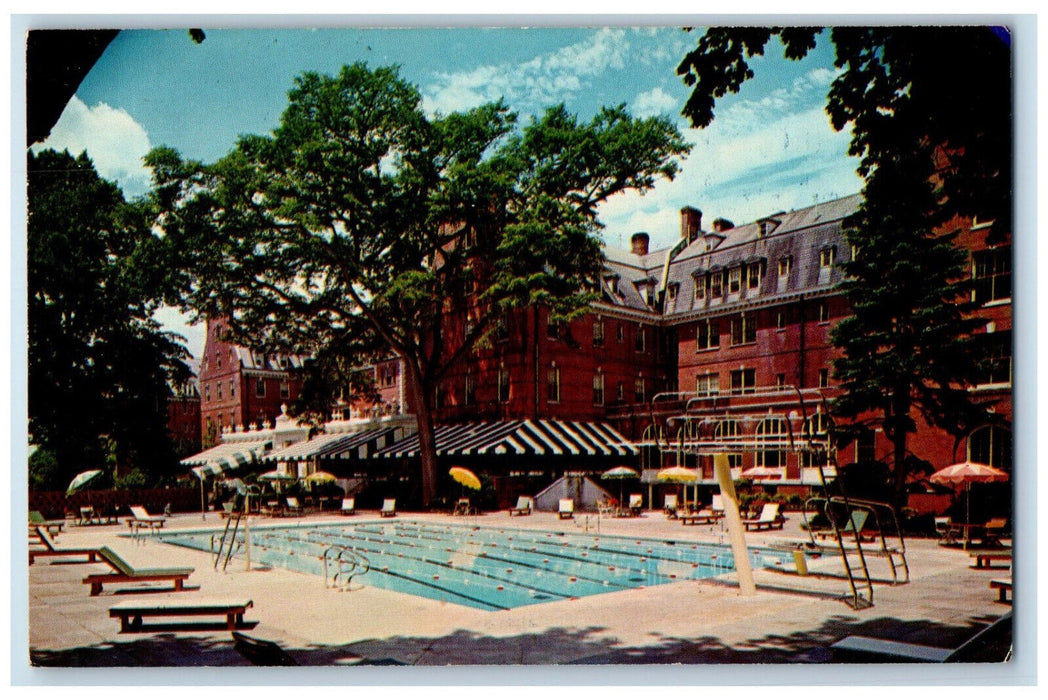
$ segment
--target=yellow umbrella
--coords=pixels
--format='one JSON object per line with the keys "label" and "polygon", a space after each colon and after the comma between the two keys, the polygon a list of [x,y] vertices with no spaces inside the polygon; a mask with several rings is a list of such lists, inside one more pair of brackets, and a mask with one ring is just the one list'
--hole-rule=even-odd
{"label": "yellow umbrella", "polygon": [[481,490],[481,483],[478,477],[471,471],[462,467],[452,467],[448,472],[455,481],[470,489],[477,490]]}
{"label": "yellow umbrella", "polygon": [[312,483],[331,483],[337,480],[337,476],[325,471],[316,471],[306,477],[305,481]]}
{"label": "yellow umbrella", "polygon": [[693,483],[699,480],[698,471],[678,466],[661,469],[657,472],[656,477],[659,481],[663,481],[677,483]]}

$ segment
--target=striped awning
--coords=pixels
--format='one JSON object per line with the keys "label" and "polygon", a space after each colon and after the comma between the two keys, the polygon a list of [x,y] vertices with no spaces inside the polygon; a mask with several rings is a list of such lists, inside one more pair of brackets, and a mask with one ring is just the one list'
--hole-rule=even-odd
{"label": "striped awning", "polygon": [[181,460],[181,465],[193,467],[190,471],[199,479],[203,480],[207,477],[238,469],[244,465],[256,462],[265,451],[271,443],[267,441],[261,442],[250,442],[221,444],[197,454]]}
{"label": "striped awning", "polygon": [[264,461],[277,462],[343,458],[366,458],[373,455],[378,449],[390,446],[403,435],[403,428],[385,427],[351,433],[340,433],[319,435],[307,441],[297,443],[265,455]]}
{"label": "striped awning", "polygon": [[[462,455],[494,455],[503,454],[526,455],[578,455],[583,456],[616,455],[620,456],[637,454],[637,449],[622,435],[605,423],[546,420],[519,420],[471,423],[439,426],[435,431],[436,453],[441,456]],[[375,454],[380,457],[404,458],[418,456],[419,441],[416,433]]]}

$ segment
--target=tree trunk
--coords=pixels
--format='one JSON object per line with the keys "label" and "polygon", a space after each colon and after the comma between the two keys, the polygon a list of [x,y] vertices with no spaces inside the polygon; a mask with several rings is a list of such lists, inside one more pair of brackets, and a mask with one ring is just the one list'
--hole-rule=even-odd
{"label": "tree trunk", "polygon": [[430,402],[433,397],[432,387],[423,381],[418,363],[413,358],[404,358],[404,365],[407,371],[409,383],[408,389],[412,398],[413,408],[416,416],[419,442],[419,458],[421,463],[422,493],[423,506],[429,506],[435,498],[438,480],[433,417]]}
{"label": "tree trunk", "polygon": [[[906,492],[908,471],[906,458],[907,454],[908,432],[904,424],[909,415],[910,407],[909,401],[894,400],[892,408],[893,415],[891,421],[894,425],[890,438],[893,444],[894,505],[901,518],[901,510],[907,503]],[[897,397],[905,390],[897,388],[895,396]]]}

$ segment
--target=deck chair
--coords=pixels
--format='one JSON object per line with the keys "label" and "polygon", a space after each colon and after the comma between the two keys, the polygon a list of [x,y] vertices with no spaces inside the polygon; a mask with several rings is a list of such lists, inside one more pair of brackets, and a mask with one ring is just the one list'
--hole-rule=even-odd
{"label": "deck chair", "polygon": [[286,497],[286,511],[288,515],[303,515],[303,510],[297,497]]}
{"label": "deck chair", "polygon": [[40,526],[36,528],[36,533],[44,549],[30,549],[28,553],[28,562],[31,566],[37,557],[72,556],[88,556],[84,563],[99,561],[98,548],[61,548],[56,545],[46,527]]}
{"label": "deck chair", "polygon": [[355,498],[344,498],[339,512],[342,515],[356,515],[355,506]]}
{"label": "deck chair", "polygon": [[152,515],[142,506],[130,506],[133,518],[128,525],[134,526],[144,526],[154,530],[162,527],[166,521],[165,516],[156,516]]}
{"label": "deck chair", "polygon": [[631,515],[634,516],[639,516],[642,510],[643,504],[643,494],[630,494],[628,507]]}
{"label": "deck chair", "polygon": [[533,509],[533,502],[531,497],[527,496],[520,496],[517,501],[516,506],[509,510],[509,515],[512,516],[517,515],[522,516],[531,514]]}
{"label": "deck chair", "polygon": [[675,518],[677,514],[678,504],[678,498],[676,494],[669,494],[664,497],[664,511],[668,517]]}
{"label": "deck chair", "polygon": [[853,538],[860,541],[873,541],[873,536],[863,536],[862,533],[869,515],[868,511],[860,509],[856,509],[851,511],[850,517],[846,517],[840,529],[841,535]]}
{"label": "deck chair", "polygon": [[28,526],[33,529],[40,527],[45,527],[48,532],[53,536],[60,533],[65,523],[64,520],[46,520],[40,511],[29,511],[28,516]]}
{"label": "deck chair", "polygon": [[385,499],[380,510],[380,515],[383,517],[395,517],[396,515],[395,499]]}
{"label": "deck chair", "polygon": [[716,494],[712,496],[710,508],[714,513],[724,514],[724,510],[723,498],[721,494]]}
{"label": "deck chair", "polygon": [[944,545],[948,545],[957,543],[961,533],[960,529],[954,526],[949,516],[944,516],[934,518],[936,532],[939,536],[939,544]]}
{"label": "deck chair", "polygon": [[114,570],[112,572],[88,575],[82,582],[90,586],[90,596],[97,596],[102,592],[104,583],[155,581],[173,581],[174,591],[183,591],[185,581],[195,569],[188,567],[154,568],[135,568],[109,547],[104,546],[98,549],[98,556]]}
{"label": "deck chair", "polygon": [[983,529],[984,533],[983,538],[983,545],[990,547],[1000,546],[1000,539],[1004,532],[1007,522],[1006,518],[994,518],[987,521]]}
{"label": "deck chair", "polygon": [[780,519],[779,512],[779,504],[775,503],[765,504],[758,518],[752,519],[746,519],[742,521],[745,530],[783,529],[785,523]]}
{"label": "deck chair", "polygon": [[558,507],[558,519],[568,519],[573,518],[574,512],[574,503],[573,499],[560,499]]}

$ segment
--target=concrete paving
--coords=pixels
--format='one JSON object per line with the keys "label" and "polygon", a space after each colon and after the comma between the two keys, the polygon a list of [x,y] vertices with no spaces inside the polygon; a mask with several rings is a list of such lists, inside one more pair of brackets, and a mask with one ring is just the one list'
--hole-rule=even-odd
{"label": "concrete paving", "polygon": [[[325,588],[323,578],[234,560],[224,572],[213,568],[208,554],[157,542],[149,537],[129,539],[124,525],[67,527],[58,540],[62,547],[110,545],[137,566],[194,566],[188,583],[200,589],[184,593],[144,591],[146,584],[107,586],[101,596],[90,597],[82,580],[88,573],[106,571],[105,565],[40,559],[28,569],[28,654],[34,667],[125,667],[246,666],[250,663],[233,649],[230,632],[205,626],[124,633],[108,611],[115,603],[247,598],[254,602],[245,619],[258,623],[248,634],[278,643],[302,666],[393,665],[422,666],[471,665],[741,664],[746,663],[812,664],[830,661],[829,645],[848,634],[865,634],[946,647],[954,646],[1009,610],[988,583],[1008,571],[975,569],[965,552],[939,546],[934,539],[906,540],[909,582],[894,585],[884,556],[867,557],[875,583],[872,608],[854,609],[845,602],[850,590],[839,555],[828,549],[818,558],[807,557],[808,576],[796,573],[791,547],[808,539],[791,513],[783,530],[747,534],[747,544],[781,553],[780,566],[755,571],[757,595],[741,596],[733,572],[709,581],[688,581],[489,612],[361,585],[347,592]],[[573,521],[561,521],[551,512],[511,518],[503,512],[453,520],[477,525],[622,535],[680,541],[727,542],[720,525],[684,526],[656,511],[626,519],[602,519],[578,513]],[[222,525],[216,514],[170,517],[167,530]],[[449,515],[399,513],[400,520],[450,521]],[[317,522],[347,521],[340,515],[305,516]],[[353,521],[376,519],[377,513],[360,512]]]}

